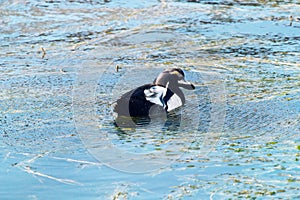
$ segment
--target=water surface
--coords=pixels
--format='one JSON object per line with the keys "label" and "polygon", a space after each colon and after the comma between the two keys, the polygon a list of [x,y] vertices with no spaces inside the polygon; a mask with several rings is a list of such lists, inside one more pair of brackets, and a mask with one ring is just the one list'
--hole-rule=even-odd
{"label": "water surface", "polygon": [[[299,51],[300,28],[299,1],[109,1],[17,1],[0,1],[0,41],[0,161],[0,194],[3,199],[219,199],[299,199],[300,177],[299,171],[300,95]],[[171,119],[169,126],[165,128],[165,119],[153,121],[150,125],[121,131],[114,126],[113,102],[123,93],[139,85],[153,81],[159,72],[168,67],[180,67],[185,70],[187,79],[196,85],[196,91],[186,91],[187,105],[176,113],[177,118]],[[116,64],[121,68],[116,73]]]}

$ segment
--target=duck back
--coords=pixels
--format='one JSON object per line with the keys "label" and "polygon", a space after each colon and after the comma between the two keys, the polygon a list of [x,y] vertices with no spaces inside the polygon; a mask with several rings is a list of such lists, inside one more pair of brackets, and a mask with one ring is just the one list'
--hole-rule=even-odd
{"label": "duck back", "polygon": [[117,104],[114,108],[114,112],[118,113],[118,115],[122,115],[126,116],[137,117],[148,116],[150,108],[155,104],[151,102],[146,99],[144,92],[147,89],[151,88],[154,84],[146,84],[128,92],[122,95],[120,99],[117,100]]}

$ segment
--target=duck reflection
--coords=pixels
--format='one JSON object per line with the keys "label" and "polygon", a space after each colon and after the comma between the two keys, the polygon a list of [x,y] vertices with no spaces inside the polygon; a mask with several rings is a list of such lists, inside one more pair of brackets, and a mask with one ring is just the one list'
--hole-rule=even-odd
{"label": "duck reflection", "polygon": [[181,114],[178,108],[178,110],[170,112],[170,113],[161,112],[159,116],[158,114],[144,117],[137,117],[123,116],[119,116],[115,119],[114,124],[118,131],[122,133],[130,129],[135,132],[135,129],[142,128],[156,127],[160,127],[162,131],[171,131],[175,132],[178,131],[181,123]]}

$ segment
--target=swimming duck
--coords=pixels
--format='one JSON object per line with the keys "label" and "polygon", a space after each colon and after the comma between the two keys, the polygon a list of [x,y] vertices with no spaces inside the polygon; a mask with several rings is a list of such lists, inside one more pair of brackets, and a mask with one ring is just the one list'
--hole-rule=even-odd
{"label": "swimming duck", "polygon": [[159,74],[152,84],[145,84],[122,95],[120,99],[117,100],[114,110],[119,116],[142,117],[150,116],[154,113],[165,112],[169,112],[185,104],[185,98],[183,93],[180,89],[180,87],[190,90],[196,89],[192,83],[185,81],[184,76],[185,78],[184,72],[179,68],[171,68],[165,70]]}

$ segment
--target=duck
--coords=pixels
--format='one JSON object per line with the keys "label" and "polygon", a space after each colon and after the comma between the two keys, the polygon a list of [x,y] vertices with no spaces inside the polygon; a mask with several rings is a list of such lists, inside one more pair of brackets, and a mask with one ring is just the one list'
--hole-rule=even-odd
{"label": "duck", "polygon": [[153,83],[143,85],[129,91],[124,94],[117,100],[113,110],[118,116],[141,117],[148,117],[154,115],[158,113],[167,113],[180,107],[184,105],[186,100],[184,94],[180,88],[183,88],[189,90],[194,90],[195,86],[191,83],[185,80],[185,75],[182,69],[178,68],[169,68],[160,73],[154,80]]}

